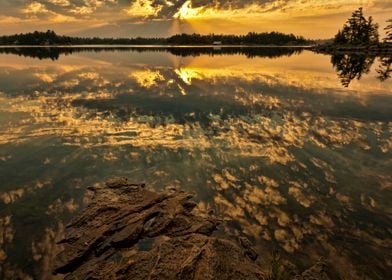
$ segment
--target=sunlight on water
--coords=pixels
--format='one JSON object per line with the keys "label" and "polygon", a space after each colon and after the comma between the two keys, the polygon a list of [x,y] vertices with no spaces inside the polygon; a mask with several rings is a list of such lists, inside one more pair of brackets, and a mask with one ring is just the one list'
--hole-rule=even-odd
{"label": "sunlight on water", "polygon": [[[324,258],[341,278],[359,279],[363,276],[379,279],[386,278],[391,268],[392,250],[392,194],[392,80],[380,78],[384,66],[378,57],[365,60],[314,54],[309,51],[275,50],[232,51],[184,50],[144,50],[68,51],[64,53],[28,52],[19,49],[3,51],[0,55],[0,241],[1,275],[20,277],[48,275],[54,256],[59,249],[54,240],[61,238],[66,222],[90,200],[85,188],[113,176],[125,176],[159,190],[170,186],[196,192],[200,209],[213,209],[227,221],[223,229],[230,235],[246,234],[255,244],[266,263],[271,251],[278,249],[286,259],[301,268],[320,258]],[[347,68],[355,63],[355,69]]]}

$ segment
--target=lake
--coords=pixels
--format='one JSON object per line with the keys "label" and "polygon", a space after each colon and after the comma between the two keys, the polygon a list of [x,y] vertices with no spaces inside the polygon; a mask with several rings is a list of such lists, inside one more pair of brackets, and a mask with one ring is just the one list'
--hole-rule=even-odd
{"label": "lake", "polygon": [[302,270],[321,258],[325,261],[336,279],[392,279],[392,97],[391,58],[377,57],[317,54],[305,49],[277,48],[192,48],[138,47],[120,48],[0,48],[0,279],[49,279],[52,262],[59,249],[55,243],[63,234],[66,223],[87,204],[90,198],[86,188],[115,176],[125,176],[135,183],[143,182],[152,189],[161,190],[173,187],[196,193],[199,211],[213,211],[226,221],[220,230],[228,236],[246,236],[256,247],[262,262],[268,266],[271,254],[278,251],[283,260]]}

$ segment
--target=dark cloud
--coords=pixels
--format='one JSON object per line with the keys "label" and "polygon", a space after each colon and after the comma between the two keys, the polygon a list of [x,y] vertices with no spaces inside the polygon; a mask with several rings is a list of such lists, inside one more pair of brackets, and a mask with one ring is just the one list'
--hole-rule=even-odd
{"label": "dark cloud", "polygon": [[[296,0],[0,0],[0,34],[10,34],[34,30],[53,29],[62,34],[102,36],[167,36],[174,33],[187,32],[209,33],[218,30],[224,33],[232,33],[239,34],[251,31],[262,32],[276,30],[298,34],[313,38],[331,38],[345,21],[353,9],[361,5],[361,0],[334,0],[330,1],[316,0],[312,1]],[[391,0],[372,0],[363,5],[367,15],[372,15],[380,25],[380,32],[384,28],[386,19],[390,17],[392,6]],[[203,19],[197,22],[186,21],[191,17],[184,17],[179,20],[173,18],[186,3],[190,3],[190,7],[199,9],[203,14],[203,9],[214,8],[208,11]],[[278,11],[276,16],[268,16],[271,11]],[[253,7],[250,14],[245,8],[249,6]],[[233,9],[234,13],[226,12]],[[216,11],[216,18],[212,15]]]}
{"label": "dark cloud", "polygon": [[[277,0],[263,0],[259,1],[255,0],[216,0],[212,1],[206,0],[191,0],[191,8],[198,8],[202,7],[207,8],[213,7],[217,9],[237,9],[246,7],[253,4],[260,5],[264,5],[264,4],[276,1]],[[155,7],[163,7],[158,14],[158,17],[169,18],[174,16],[179,10],[188,0],[174,0],[168,2],[164,0],[153,0],[151,4]]]}
{"label": "dark cloud", "polygon": [[[130,6],[138,0],[56,0],[37,0],[33,1],[19,0],[1,0],[0,2],[1,14],[11,16],[20,15],[21,11],[33,3],[43,4],[48,11],[68,15],[78,13],[78,12],[86,14],[102,11],[109,11],[109,10],[118,12],[119,10]],[[191,0],[191,6],[194,8],[207,7],[215,7],[218,9],[233,9],[242,8],[253,4],[262,5],[266,3],[274,2],[276,0],[264,0],[260,1],[252,0],[216,0],[212,1],[206,0]],[[172,18],[187,1],[188,0],[151,0],[149,1],[139,1],[145,5],[149,5],[160,10],[156,17],[161,18]]]}

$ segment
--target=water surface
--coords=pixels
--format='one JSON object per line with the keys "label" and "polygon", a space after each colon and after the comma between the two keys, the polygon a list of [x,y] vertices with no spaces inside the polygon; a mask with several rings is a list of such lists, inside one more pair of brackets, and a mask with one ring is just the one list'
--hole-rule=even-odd
{"label": "water surface", "polygon": [[104,179],[114,176],[126,176],[135,182],[144,182],[150,187],[158,190],[173,187],[195,192],[199,208],[203,210],[213,209],[226,220],[223,230],[230,236],[245,235],[255,244],[263,262],[268,265],[269,254],[275,250],[301,270],[322,257],[333,269],[334,276],[344,279],[391,279],[392,253],[392,82],[389,78],[390,58],[354,56],[328,56],[297,49],[243,48],[205,48],[47,49],[0,49],[0,278],[18,279],[32,277],[46,279],[58,248],[54,242],[63,235],[64,225],[89,202],[88,186],[102,183]]}

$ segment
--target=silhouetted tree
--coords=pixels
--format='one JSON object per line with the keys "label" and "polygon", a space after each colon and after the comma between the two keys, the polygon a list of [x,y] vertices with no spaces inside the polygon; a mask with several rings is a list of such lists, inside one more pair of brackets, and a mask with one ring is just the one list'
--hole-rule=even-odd
{"label": "silhouetted tree", "polygon": [[384,42],[387,43],[392,43],[392,18],[388,20],[387,19],[387,23],[389,23],[384,29],[386,32],[386,37],[384,38]]}
{"label": "silhouetted tree", "polygon": [[347,44],[348,42],[347,38],[345,36],[341,30],[340,29],[336,35],[335,35],[334,39],[334,43],[337,44],[341,45],[342,44]]}
{"label": "silhouetted tree", "polygon": [[364,31],[365,33],[363,36],[363,42],[373,44],[377,44],[379,41],[379,36],[378,29],[379,25],[376,23],[374,23],[373,18],[371,15],[368,19],[367,24],[365,27]]}
{"label": "silhouetted tree", "polygon": [[372,16],[366,19],[363,14],[363,10],[364,9],[360,8],[354,11],[351,16],[344,25],[342,30],[339,30],[335,37],[334,42],[336,44],[345,44],[356,45],[367,44],[365,45],[378,43],[379,39],[378,28],[378,24],[374,23]]}

